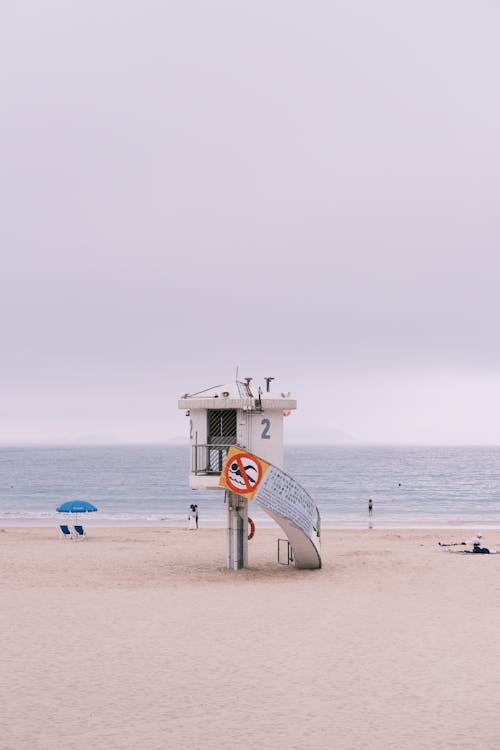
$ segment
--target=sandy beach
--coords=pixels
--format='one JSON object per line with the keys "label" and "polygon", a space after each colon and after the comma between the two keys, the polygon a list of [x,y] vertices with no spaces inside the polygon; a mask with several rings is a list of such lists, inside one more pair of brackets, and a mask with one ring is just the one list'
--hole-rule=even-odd
{"label": "sandy beach", "polygon": [[[478,742],[488,747],[499,746],[500,656],[500,556],[449,554],[438,547],[437,541],[458,541],[471,536],[471,531],[391,530],[325,531],[322,538],[323,568],[317,572],[276,565],[276,530],[258,530],[249,547],[250,570],[228,571],[225,567],[226,542],[224,530],[114,529],[89,527],[89,540],[76,543],[59,539],[53,528],[5,528],[0,532],[1,652],[0,747],[4,750],[115,748],[335,748],[339,750],[429,748],[460,748]],[[500,530],[489,531],[484,544],[500,550]]]}

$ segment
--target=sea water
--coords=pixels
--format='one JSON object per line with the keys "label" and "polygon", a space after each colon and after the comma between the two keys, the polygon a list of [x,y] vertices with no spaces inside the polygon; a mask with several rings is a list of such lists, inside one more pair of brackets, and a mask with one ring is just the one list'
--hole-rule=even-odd
{"label": "sea water", "polygon": [[[285,470],[307,490],[320,509],[323,528],[364,528],[370,523],[376,528],[407,527],[466,527],[480,529],[500,526],[500,447],[289,446],[285,452]],[[191,491],[188,485],[189,446],[173,446],[37,447],[0,447],[0,525],[43,525],[61,523],[62,517],[54,508],[67,500],[82,499],[92,502],[100,510],[85,517],[86,524],[111,526],[124,524],[187,527],[188,506],[194,502],[199,505],[200,527],[223,528],[227,522],[223,491]],[[275,527],[274,522],[250,500],[249,513],[258,526]],[[374,511],[370,519],[367,511],[369,497],[373,499]]]}

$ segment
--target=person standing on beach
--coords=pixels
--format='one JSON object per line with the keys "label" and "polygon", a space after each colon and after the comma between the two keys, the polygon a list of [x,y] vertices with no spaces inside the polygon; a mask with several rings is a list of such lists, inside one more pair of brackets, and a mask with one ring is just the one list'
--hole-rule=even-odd
{"label": "person standing on beach", "polygon": [[370,498],[368,502],[368,510],[369,516],[371,516],[373,512],[373,502],[371,498]]}
{"label": "person standing on beach", "polygon": [[188,516],[189,525],[188,529],[193,530],[198,529],[198,506],[195,504],[191,504]]}

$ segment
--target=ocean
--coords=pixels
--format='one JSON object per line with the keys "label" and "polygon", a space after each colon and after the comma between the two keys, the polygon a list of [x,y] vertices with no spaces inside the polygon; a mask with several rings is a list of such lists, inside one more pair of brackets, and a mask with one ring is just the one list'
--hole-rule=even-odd
{"label": "ocean", "polygon": [[[500,447],[289,446],[285,452],[285,470],[309,492],[320,510],[323,528],[362,528],[368,525],[367,499],[372,498],[374,509],[370,522],[376,528],[401,528],[464,527],[477,529],[500,527]],[[62,518],[54,508],[69,499],[86,499],[100,509],[84,518],[87,525],[158,525],[186,527],[189,504],[195,502],[199,505],[200,528],[223,528],[227,522],[223,491],[191,491],[188,485],[188,466],[189,446],[126,446],[0,447],[0,526],[60,524]],[[249,511],[257,526],[274,527],[274,522],[250,500]]]}

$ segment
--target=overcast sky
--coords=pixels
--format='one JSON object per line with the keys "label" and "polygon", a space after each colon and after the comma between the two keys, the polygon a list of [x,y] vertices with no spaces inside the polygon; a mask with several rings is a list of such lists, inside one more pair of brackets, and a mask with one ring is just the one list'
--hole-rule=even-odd
{"label": "overcast sky", "polygon": [[312,442],[345,439],[377,443],[500,443],[500,231],[499,224],[500,138],[500,9],[493,0],[382,0],[140,1],[120,0],[23,0],[3,5],[0,20],[0,242],[2,257],[0,396],[0,442],[140,442],[169,440],[187,434],[186,417],[177,408],[178,396],[241,376],[276,376],[276,389],[292,391],[300,408],[287,421],[287,440]]}

